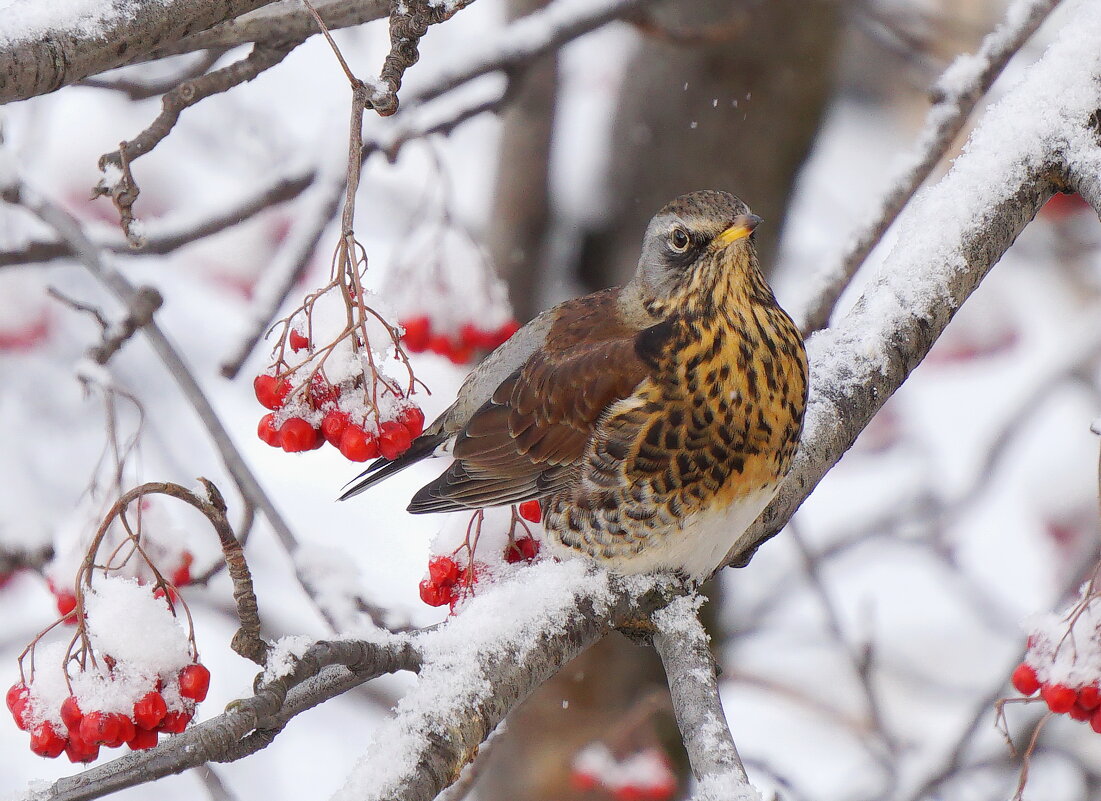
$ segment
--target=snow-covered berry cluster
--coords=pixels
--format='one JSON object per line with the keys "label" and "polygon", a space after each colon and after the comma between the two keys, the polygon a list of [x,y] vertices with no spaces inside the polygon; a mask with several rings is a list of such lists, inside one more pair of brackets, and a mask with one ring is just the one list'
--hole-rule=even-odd
{"label": "snow-covered berry cluster", "polygon": [[477,354],[494,350],[519,330],[519,323],[511,317],[501,324],[492,328],[482,328],[470,322],[463,323],[457,327],[441,328],[441,323],[432,321],[428,315],[419,315],[400,321],[403,331],[401,342],[410,353],[431,352],[444,357],[458,365],[469,364]]}
{"label": "snow-covered berry cluster", "polygon": [[1013,670],[1011,680],[1014,688],[1026,697],[1037,695],[1053,713],[1064,714],[1077,721],[1088,722],[1095,732],[1101,733],[1101,610],[1095,602],[1099,598],[1091,594],[1088,584],[1080,599],[1065,612],[1038,618],[1028,637],[1025,659]]}
{"label": "snow-covered berry cluster", "polygon": [[[538,524],[541,518],[540,502],[532,500],[519,504],[519,510],[513,507],[507,525],[486,525],[487,515],[494,515],[493,523],[497,523],[497,516],[506,513],[508,509],[477,510],[465,526],[461,542],[446,554],[430,557],[426,574],[419,586],[420,597],[427,605],[435,607],[448,605],[453,613],[464,600],[472,595],[476,584],[483,579],[490,580],[509,565],[526,564],[535,561],[540,554],[541,544],[532,528],[523,521]],[[449,532],[445,529],[437,540],[436,548],[444,548]]]}
{"label": "snow-covered berry cluster", "polygon": [[677,780],[666,753],[658,747],[645,748],[619,759],[602,743],[590,743],[578,753],[572,762],[571,783],[577,790],[589,792],[600,790],[617,801],[667,801],[675,796],[677,789]]}
{"label": "snow-covered berry cluster", "polygon": [[[404,452],[423,429],[424,414],[412,399],[416,381],[398,345],[398,333],[385,322],[372,295],[372,308],[366,305],[368,293],[348,294],[346,286],[335,282],[308,297],[302,306],[283,323],[283,335],[275,349],[273,365],[254,379],[254,392],[261,405],[272,411],[261,418],[256,432],[263,442],[288,452],[311,451],[330,443],[348,460],[362,462],[382,455],[392,459]],[[403,383],[388,375],[385,367],[398,365],[408,373]]]}
{"label": "snow-covered berry cluster", "polygon": [[33,653],[32,670],[7,690],[6,702],[17,726],[30,734],[30,749],[37,755],[53,758],[65,753],[72,762],[89,762],[97,758],[101,747],[114,748],[126,745],[134,751],[154,747],[161,735],[183,732],[195,713],[197,704],[207,697],[211,672],[199,661],[192,634],[181,625],[165,597],[155,598],[153,589],[130,578],[99,575],[83,594],[84,613],[78,637],[45,644],[36,639],[29,650]]}

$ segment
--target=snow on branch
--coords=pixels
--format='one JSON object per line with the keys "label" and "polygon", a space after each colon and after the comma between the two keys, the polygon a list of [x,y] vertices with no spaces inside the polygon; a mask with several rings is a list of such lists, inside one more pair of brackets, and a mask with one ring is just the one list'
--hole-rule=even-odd
{"label": "snow on branch", "polygon": [[677,598],[652,617],[657,630],[653,640],[665,669],[675,715],[690,762],[693,774],[702,787],[697,799],[753,799],[758,797],[749,782],[729,729],[719,695],[714,658],[709,647],[709,639],[697,615],[700,596]]}
{"label": "snow on branch", "polygon": [[1007,11],[1005,20],[983,40],[977,53],[961,55],[943,73],[933,88],[934,103],[927,113],[924,125],[914,149],[902,158],[887,194],[862,226],[852,233],[840,252],[815,278],[819,285],[811,290],[812,302],[798,320],[804,335],[825,328],[839,298],[857,271],[887,230],[945,154],[979,100],[987,92],[1013,56],[1047,17],[1060,0],[1015,0]]}
{"label": "snow on branch", "polygon": [[64,4],[28,3],[24,10],[6,9],[0,28],[0,104],[48,93],[96,74],[125,64],[163,44],[269,4],[273,0],[162,0],[156,3],[132,3],[125,0],[114,0],[92,14],[69,17]]}
{"label": "snow on branch", "polygon": [[941,181],[925,190],[901,215],[898,240],[852,309],[835,326],[812,335],[807,343],[811,372],[811,386],[801,450],[778,496],[728,553],[726,564],[745,565],[762,543],[777,533],[889,397],[922,360],[952,317],[1072,168],[1099,174],[1097,114],[1101,106],[1101,17],[1092,3],[1079,1],[1049,50],[981,121],[950,171]]}

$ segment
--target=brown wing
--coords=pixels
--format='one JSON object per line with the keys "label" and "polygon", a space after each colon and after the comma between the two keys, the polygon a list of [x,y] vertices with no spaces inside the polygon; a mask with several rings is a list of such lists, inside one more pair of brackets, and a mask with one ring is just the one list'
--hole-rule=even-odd
{"label": "brown wing", "polygon": [[562,304],[545,342],[518,371],[509,376],[460,431],[454,447],[455,462],[443,475],[420,490],[409,505],[411,513],[452,511],[513,503],[543,496],[565,485],[570,479],[602,414],[612,403],[630,396],[649,371],[635,350],[639,329],[626,326],[616,312],[616,288]]}

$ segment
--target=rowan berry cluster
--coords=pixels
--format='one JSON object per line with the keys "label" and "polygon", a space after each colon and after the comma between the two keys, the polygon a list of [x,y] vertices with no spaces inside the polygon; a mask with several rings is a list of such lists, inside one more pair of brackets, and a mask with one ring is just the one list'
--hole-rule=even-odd
{"label": "rowan berry cluster", "polygon": [[676,795],[677,781],[665,752],[659,748],[649,747],[618,760],[604,744],[594,743],[582,749],[574,759],[571,772],[571,783],[578,791],[589,792],[601,791],[617,801],[668,801]]}
{"label": "rowan berry cluster", "polygon": [[496,328],[484,329],[468,322],[451,331],[443,331],[440,326],[433,326],[431,319],[426,315],[419,315],[403,320],[400,324],[403,330],[401,340],[404,347],[411,353],[431,352],[443,356],[458,365],[469,364],[477,354],[494,350],[510,338],[519,328],[519,323],[511,318]]}
{"label": "rowan berry cluster", "polygon": [[1013,670],[1011,681],[1015,689],[1026,697],[1037,695],[1053,713],[1064,714],[1077,721],[1087,722],[1095,732],[1101,733],[1101,608],[1095,603],[1101,596],[1094,593],[1092,582],[1084,588],[1081,596],[1068,610],[1039,619],[1028,637],[1025,659]]}
{"label": "rowan berry cluster", "polygon": [[[483,537],[484,510],[476,511],[467,526],[464,541],[447,556],[433,556],[429,561],[427,574],[418,586],[422,602],[434,607],[449,605],[452,614],[464,600],[473,594],[475,585],[483,578],[492,576],[501,566],[533,562],[540,553],[541,543],[520,519],[536,524],[542,519],[539,501],[523,502],[513,514],[504,544],[494,546],[489,542],[493,537]],[[482,552],[499,553],[490,561],[474,560],[474,555],[480,544]]]}
{"label": "rowan berry cluster", "polygon": [[[350,461],[362,462],[382,455],[392,459],[404,452],[423,429],[424,415],[411,398],[417,381],[399,344],[399,332],[387,324],[381,312],[367,304],[369,293],[362,289],[361,276],[350,265],[322,289],[308,296],[301,307],[282,322],[282,333],[274,350],[273,365],[254,380],[254,392],[261,405],[272,411],[260,419],[256,434],[264,442],[290,453],[318,449],[328,442]],[[386,373],[387,365],[405,369],[408,379],[401,383]],[[380,303],[371,296],[375,307]]]}
{"label": "rowan berry cluster", "polygon": [[155,747],[161,734],[177,734],[183,732],[194,715],[196,705],[205,699],[209,688],[210,671],[196,661],[169,678],[160,678],[134,702],[128,712],[99,710],[93,702],[74,695],[66,696],[57,709],[48,708],[49,699],[35,693],[35,686],[20,682],[8,689],[6,696],[7,705],[17,726],[30,734],[30,750],[38,756],[55,758],[64,752],[72,763],[90,762],[98,758],[100,747],[116,748],[126,744],[132,751]]}

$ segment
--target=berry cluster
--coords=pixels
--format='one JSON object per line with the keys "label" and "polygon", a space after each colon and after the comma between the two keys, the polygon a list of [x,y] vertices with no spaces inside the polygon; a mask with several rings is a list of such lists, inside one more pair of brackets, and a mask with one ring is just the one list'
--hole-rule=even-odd
{"label": "berry cluster", "polygon": [[616,759],[604,745],[594,743],[582,749],[574,760],[571,773],[571,783],[578,791],[589,792],[600,790],[618,801],[668,801],[676,795],[677,781],[665,752],[655,747],[646,748],[622,759]]}
{"label": "berry cluster", "polygon": [[90,762],[98,758],[100,747],[115,748],[125,744],[133,751],[155,747],[161,734],[175,734],[183,732],[192,718],[197,704],[206,698],[210,679],[209,669],[197,662],[185,667],[168,681],[160,679],[134,702],[130,712],[103,711],[86,701],[83,705],[76,695],[67,696],[56,710],[46,708],[47,700],[35,695],[34,686],[20,681],[8,690],[6,696],[7,705],[17,726],[30,734],[30,749],[34,754],[53,759],[65,752],[71,762]]}
{"label": "berry cluster", "polygon": [[402,321],[402,344],[411,353],[431,352],[443,356],[458,365],[469,364],[477,353],[494,350],[510,338],[519,328],[518,322],[511,318],[495,329],[483,329],[471,323],[465,323],[456,330],[446,333],[434,328],[429,316],[419,315]]}
{"label": "berry cluster", "polygon": [[306,350],[305,361],[292,369],[281,357],[270,371],[255,377],[254,392],[259,403],[272,411],[261,418],[257,430],[258,437],[267,444],[291,452],[303,452],[318,449],[328,442],[349,460],[359,462],[382,456],[392,459],[403,453],[423,430],[424,414],[393,381],[375,372],[372,381],[367,380],[363,371],[345,369],[345,379],[332,383],[327,380],[320,364],[335,365],[329,358],[339,345],[347,346],[346,339],[329,346],[327,351],[315,352],[309,337],[287,323],[285,347],[294,353]]}
{"label": "berry cluster", "polygon": [[1021,662],[1012,673],[1012,684],[1018,692],[1027,697],[1031,696],[1039,691],[1040,697],[1052,712],[1058,714],[1065,714],[1077,721],[1088,721],[1095,732],[1101,733],[1101,686],[1097,681],[1076,687],[1065,684],[1041,681],[1035,668],[1026,662]]}
{"label": "berry cluster", "polygon": [[[449,605],[453,614],[460,602],[473,593],[475,584],[484,576],[492,576],[495,567],[484,562],[474,560],[473,556],[482,537],[482,524],[485,514],[484,510],[478,510],[473,516],[462,544],[448,556],[436,556],[430,559],[426,576],[419,584],[420,598],[427,604],[434,607]],[[499,561],[509,565],[532,562],[539,556],[541,544],[526,526],[520,525],[524,532],[517,535],[517,522],[514,514],[512,527],[507,531],[507,540],[499,554]],[[541,510],[538,501],[528,501],[519,505],[518,513],[521,518],[537,524],[541,518]],[[468,554],[463,563],[455,557],[462,550]]]}
{"label": "berry cluster", "polygon": [[396,419],[375,422],[361,412],[356,414],[354,401],[342,405],[345,391],[352,396],[356,391],[353,385],[332,385],[316,374],[305,394],[293,395],[291,382],[265,373],[254,380],[255,396],[264,407],[274,410],[261,418],[257,431],[258,437],[268,445],[281,448],[287,452],[302,452],[318,449],[328,442],[349,460],[359,462],[382,456],[392,459],[403,453],[423,430],[424,414],[417,405],[406,405],[398,410]]}

